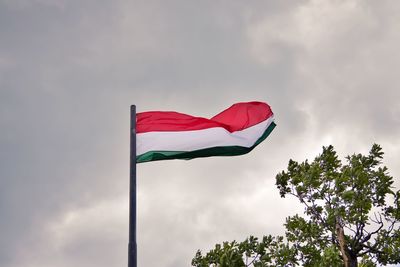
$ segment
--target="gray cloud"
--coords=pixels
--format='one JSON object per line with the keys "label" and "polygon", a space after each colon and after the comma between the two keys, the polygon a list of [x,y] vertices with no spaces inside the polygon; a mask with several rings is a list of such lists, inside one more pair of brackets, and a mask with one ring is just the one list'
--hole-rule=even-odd
{"label": "gray cloud", "polygon": [[400,170],[396,163],[400,152],[398,99],[397,72],[400,62],[397,50],[400,38],[397,28],[399,4],[393,0],[377,4],[373,1],[300,1],[295,5],[282,2],[258,1],[251,4],[231,1],[191,3],[184,1],[173,1],[166,4],[159,1],[20,1],[0,1],[0,139],[0,265],[5,267],[82,266],[116,266],[126,264],[127,226],[129,104],[136,104],[139,110],[175,110],[201,116],[211,116],[235,102],[258,99],[270,103],[276,115],[278,126],[267,141],[248,155],[240,157],[152,163],[138,165],[138,233],[140,266],[187,266],[198,247],[205,250],[222,240],[242,239],[251,234],[281,233],[285,217],[301,210],[292,200],[280,199],[274,184],[274,175],[285,167],[289,158],[300,160],[314,157],[324,145],[332,143],[342,156],[355,152],[366,152],[374,141],[382,144],[387,154],[386,162],[400,187]]}

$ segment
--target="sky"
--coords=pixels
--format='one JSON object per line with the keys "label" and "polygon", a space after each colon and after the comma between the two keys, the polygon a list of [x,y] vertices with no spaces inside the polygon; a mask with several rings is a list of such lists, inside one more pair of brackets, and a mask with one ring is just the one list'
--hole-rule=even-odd
{"label": "sky", "polygon": [[249,154],[238,157],[156,162],[138,165],[138,266],[188,267],[198,248],[206,252],[217,243],[228,240],[243,240],[250,235],[283,234],[285,217],[304,212],[294,199],[280,197],[275,185],[275,175],[286,167],[290,158],[299,161],[312,159],[322,151],[322,146],[333,144],[342,160],[347,154],[368,152],[374,142],[380,144],[385,152],[384,162],[395,181],[396,188],[400,189],[400,90],[399,86],[400,52],[400,1],[388,0],[211,1],[157,0],[136,1],[114,0],[0,0],[0,267],[97,267],[126,266],[128,234],[129,142],[129,106],[135,103],[138,111],[170,110],[209,118],[235,103],[255,100],[268,102],[274,111],[277,126],[268,139]]}

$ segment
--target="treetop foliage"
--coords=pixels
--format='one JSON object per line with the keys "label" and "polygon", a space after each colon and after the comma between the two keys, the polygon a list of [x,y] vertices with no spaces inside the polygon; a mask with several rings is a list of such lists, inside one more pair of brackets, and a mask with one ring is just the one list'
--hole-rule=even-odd
{"label": "treetop foliage", "polygon": [[240,243],[233,241],[218,245],[204,256],[199,250],[192,262],[192,266],[201,267],[217,266],[221,267],[228,266],[232,267],[251,266],[257,267],[269,266],[373,266],[400,263],[400,191],[394,191],[393,184],[393,178],[389,174],[386,166],[382,166],[383,152],[379,145],[374,144],[367,155],[355,154],[346,157],[344,163],[338,159],[337,153],[332,146],[324,147],[322,153],[311,162],[307,160],[300,163],[290,159],[286,170],[278,173],[276,177],[276,185],[281,197],[291,196],[297,198],[304,207],[304,218],[298,215],[290,216],[286,219],[285,228],[285,237],[279,236],[275,237],[268,235],[259,240],[253,236]]}

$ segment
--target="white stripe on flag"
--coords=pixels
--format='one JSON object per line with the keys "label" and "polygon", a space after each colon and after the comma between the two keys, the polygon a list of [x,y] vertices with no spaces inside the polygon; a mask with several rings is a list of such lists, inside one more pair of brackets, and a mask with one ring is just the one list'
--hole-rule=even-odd
{"label": "white stripe on flag", "polygon": [[234,146],[251,147],[258,140],[273,121],[273,116],[264,121],[249,128],[231,133],[224,128],[218,127],[192,131],[161,132],[146,132],[137,134],[137,155],[140,155],[150,151],[191,151],[213,147],[230,146]]}

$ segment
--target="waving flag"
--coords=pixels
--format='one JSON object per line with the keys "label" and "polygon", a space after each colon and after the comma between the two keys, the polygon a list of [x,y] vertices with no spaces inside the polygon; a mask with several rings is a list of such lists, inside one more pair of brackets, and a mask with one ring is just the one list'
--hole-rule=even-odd
{"label": "waving flag", "polygon": [[261,102],[248,102],[235,104],[210,119],[192,116],[176,112],[153,111],[138,113],[136,125],[137,141],[137,155],[136,160],[138,163],[158,160],[179,159],[191,159],[200,157],[221,156],[232,156],[246,154],[267,138],[276,125],[274,122],[273,113],[268,104]]}

